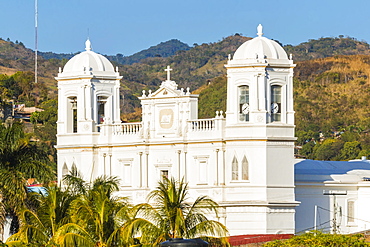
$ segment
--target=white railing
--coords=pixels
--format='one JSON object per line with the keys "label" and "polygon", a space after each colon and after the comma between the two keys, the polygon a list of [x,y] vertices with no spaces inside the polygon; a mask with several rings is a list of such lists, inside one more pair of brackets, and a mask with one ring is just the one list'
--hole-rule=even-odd
{"label": "white railing", "polygon": [[142,128],[142,124],[141,122],[139,123],[126,123],[118,124],[113,127],[115,128],[114,133],[117,135],[132,135],[139,134]]}
{"label": "white railing", "polygon": [[189,126],[189,130],[194,132],[195,131],[210,131],[214,130],[216,126],[215,125],[215,119],[200,119],[198,120],[193,120],[189,121],[188,126]]}

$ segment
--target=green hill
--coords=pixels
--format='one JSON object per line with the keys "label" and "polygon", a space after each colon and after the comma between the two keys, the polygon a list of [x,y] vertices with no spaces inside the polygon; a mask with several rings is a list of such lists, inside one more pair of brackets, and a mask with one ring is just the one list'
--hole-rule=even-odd
{"label": "green hill", "polygon": [[80,52],[70,53],[59,53],[47,52],[43,52],[39,51],[38,54],[39,55],[45,59],[47,60],[52,59],[58,59],[60,60],[65,59],[69,60],[70,59],[74,56]]}
{"label": "green hill", "polygon": [[[368,44],[351,38],[338,37],[340,38],[323,38],[306,42],[296,46],[285,45],[286,53],[292,53],[297,65],[295,70],[294,91],[296,118],[297,144],[301,146],[300,154],[305,157],[317,159],[348,159],[355,158],[361,155],[370,155],[370,138],[367,134],[370,128],[370,111],[367,106],[370,99],[369,85],[370,69],[370,53]],[[200,94],[199,103],[199,118],[205,118],[214,117],[216,109],[225,111],[226,89],[226,72],[224,65],[227,61],[228,54],[233,54],[240,45],[250,38],[244,37],[237,34],[213,43],[197,45],[189,49],[177,50],[174,55],[167,57],[164,53],[152,52],[150,56],[146,51],[137,54],[146,54],[151,57],[144,58],[132,64],[119,64],[120,60],[113,60],[114,65],[119,67],[119,71],[123,77],[121,85],[121,92],[125,97],[122,109],[124,116],[128,121],[140,120],[140,103],[137,98],[143,89],[148,90],[156,90],[166,76],[164,69],[169,65],[173,68],[170,78],[177,82],[180,88],[190,87],[192,91]],[[39,67],[40,83],[36,86],[32,85],[34,61],[33,51],[24,47],[22,43],[16,43],[0,40],[0,74],[9,74],[0,78],[0,91],[2,99],[7,97],[13,99],[16,95],[18,102],[40,102],[57,97],[56,82],[53,77],[57,74],[58,68],[63,66],[67,59],[39,59]],[[26,72],[13,74],[18,70]]]}
{"label": "green hill", "polygon": [[329,57],[337,55],[356,55],[360,54],[365,55],[370,55],[369,44],[362,41],[358,41],[354,38],[341,36],[333,38],[330,37],[322,38],[315,40],[312,39],[307,42],[304,42],[296,46],[289,45],[285,45],[284,48],[288,54],[293,54],[294,61],[301,61],[313,59]]}
{"label": "green hill", "polygon": [[[351,56],[339,56],[313,60],[298,62],[295,69],[294,90],[294,107],[296,114],[296,131],[310,131],[329,133],[342,130],[350,126],[356,126],[362,129],[370,129],[370,112],[368,105],[370,101],[370,82],[369,78],[370,74],[370,56],[364,55],[355,55]],[[219,110],[225,111],[226,103],[226,77],[222,76],[211,80],[209,84],[200,88],[195,92],[200,94],[199,103],[199,117],[204,118],[209,117],[213,117],[214,111]],[[211,109],[207,112],[203,109]]]}
{"label": "green hill", "polygon": [[176,39],[175,39],[170,40],[165,42],[162,42],[156,46],[152,46],[149,48],[141,51],[129,56],[123,56],[122,54],[118,54],[114,56],[107,56],[110,61],[113,61],[119,64],[130,64],[137,63],[144,59],[152,57],[169,57],[174,55],[179,51],[185,51],[190,49],[190,47],[186,44]]}
{"label": "green hill", "polygon": [[[123,77],[122,84],[122,92],[125,96],[123,113],[128,114],[140,108],[140,103],[136,96],[140,95],[142,90],[156,90],[166,75],[164,69],[168,64],[174,69],[170,77],[177,82],[180,87],[190,87],[192,91],[200,88],[201,98],[207,98],[208,105],[215,105],[204,107],[200,111],[200,117],[213,116],[214,112],[219,105],[221,96],[207,96],[212,90],[219,94],[220,90],[210,89],[214,86],[218,88],[220,81],[219,76],[224,76],[226,72],[223,66],[226,62],[228,54],[232,54],[241,44],[250,38],[244,37],[237,34],[226,38],[218,42],[197,45],[188,50],[184,47],[176,51],[174,56],[164,57],[164,51],[169,52],[168,47],[184,44],[177,40],[170,40],[136,54],[148,54],[149,50],[152,55],[162,50],[162,55],[146,58],[137,63],[122,65],[115,61],[111,61],[119,67],[120,72]],[[318,86],[317,81],[325,81],[327,85],[321,85],[324,89],[332,85],[343,85],[342,79],[349,83],[358,74],[363,80],[366,73],[362,70],[355,73],[337,74],[327,71],[332,71],[334,66],[340,66],[333,59],[326,62],[318,60],[299,62],[296,71],[296,88],[300,96],[306,95],[300,85],[304,85],[308,92],[314,92]],[[327,57],[339,54],[369,54],[368,44],[351,38],[323,38],[306,42],[294,47],[288,45],[284,47],[288,53],[292,52],[294,57],[302,60],[318,56]],[[34,71],[33,51],[24,47],[21,43],[17,44],[0,40],[0,67],[0,73],[4,73],[1,68],[10,70]],[[39,65],[40,81],[47,86],[51,99],[56,93],[56,83],[53,78],[56,74],[59,66],[63,66],[67,60],[40,58]],[[316,123],[314,117],[305,116],[305,122],[309,122],[310,126],[320,126],[315,129],[323,129],[322,125]],[[307,123],[301,124],[297,118],[297,129],[308,128]],[[317,107],[326,107],[312,100],[305,98]],[[355,66],[356,63],[346,63],[348,67]],[[343,124],[351,124],[348,118]],[[300,110],[298,114],[303,114],[306,109]],[[296,102],[301,102],[301,98],[297,98]],[[355,58],[348,56],[348,61]],[[326,111],[317,108],[318,112]],[[356,85],[362,89],[363,85]],[[205,109],[211,109],[207,113]]]}
{"label": "green hill", "polygon": [[[175,55],[177,51],[189,50],[190,48],[188,45],[176,39],[171,40],[167,41],[151,47],[147,49],[141,51],[129,56],[123,56],[122,54],[110,55],[105,55],[110,61],[115,62],[119,64],[130,64],[137,63],[146,58],[153,57],[167,57]],[[68,53],[70,54],[63,53],[43,52],[39,52],[39,55],[46,59],[69,59],[79,53]]]}
{"label": "green hill", "polygon": [[[173,69],[170,77],[177,82],[180,88],[190,87],[191,91],[195,90],[201,86],[206,84],[212,79],[225,73],[224,64],[226,63],[228,54],[230,54],[249,38],[243,37],[238,35],[225,38],[220,42],[198,45],[186,51],[179,51],[173,56],[167,58],[159,57],[148,58],[143,60],[139,63],[135,63],[131,65],[119,65],[120,72],[123,77],[122,82],[123,86],[122,88],[125,95],[129,95],[140,96],[142,90],[156,90],[160,84],[166,77],[165,69],[169,64]],[[124,113],[132,112],[136,108],[140,106],[140,103],[135,96],[131,98],[135,101],[125,101]]]}
{"label": "green hill", "polygon": [[[368,106],[370,99],[370,55],[356,55],[346,56],[342,55],[333,57],[298,62],[295,69],[294,90],[294,104],[297,141],[298,146],[302,147],[298,153],[303,157],[321,160],[348,160],[370,155],[370,138],[368,134],[370,129],[370,110]],[[210,84],[196,91],[200,93],[199,102],[199,118],[205,118],[213,117],[216,110],[226,110],[226,77],[222,76],[211,80]]]}

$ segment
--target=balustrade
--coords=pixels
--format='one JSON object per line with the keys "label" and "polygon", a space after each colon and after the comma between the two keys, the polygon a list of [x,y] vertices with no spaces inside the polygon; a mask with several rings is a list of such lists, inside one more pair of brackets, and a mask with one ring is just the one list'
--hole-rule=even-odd
{"label": "balustrade", "polygon": [[123,124],[118,124],[114,126],[115,130],[114,133],[117,135],[130,135],[139,134],[142,128],[142,123],[121,123]]}
{"label": "balustrade", "polygon": [[197,120],[193,120],[189,121],[190,131],[210,131],[215,129],[215,120],[213,119],[201,119]]}

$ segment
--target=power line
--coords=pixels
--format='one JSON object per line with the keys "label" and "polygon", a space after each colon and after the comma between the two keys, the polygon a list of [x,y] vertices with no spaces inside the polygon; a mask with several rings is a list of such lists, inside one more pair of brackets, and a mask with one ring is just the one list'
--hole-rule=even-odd
{"label": "power line", "polygon": [[[340,212],[341,219],[343,218],[341,217],[344,217],[348,219],[358,220],[366,223],[370,223],[370,221],[354,217],[343,214],[343,212]],[[331,213],[335,213],[337,211],[333,210],[335,211],[329,209],[318,206],[316,207],[319,208],[323,210]],[[334,220],[330,220],[326,222],[318,225],[319,226],[323,224],[325,224]],[[304,230],[301,231],[303,231],[308,230],[313,228],[315,227],[310,227],[312,228],[308,228]],[[340,219],[340,222],[342,221]]]}
{"label": "power line", "polygon": [[[329,227],[321,228],[319,227],[326,224],[332,221],[330,220],[325,222],[324,222],[318,225],[316,226],[318,226],[320,230],[329,229],[330,229],[330,225]],[[305,229],[304,229],[298,232],[299,233],[304,233],[309,230],[313,230],[314,228],[315,227],[310,227]]]}

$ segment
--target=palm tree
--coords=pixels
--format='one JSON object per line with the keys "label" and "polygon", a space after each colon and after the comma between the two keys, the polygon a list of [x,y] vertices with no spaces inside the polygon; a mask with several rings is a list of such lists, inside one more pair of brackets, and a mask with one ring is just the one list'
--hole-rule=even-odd
{"label": "palm tree", "polygon": [[53,243],[54,239],[53,238],[60,227],[69,222],[68,208],[75,197],[67,190],[63,190],[59,187],[53,185],[45,189],[46,193],[42,194],[36,193],[30,193],[37,205],[32,209],[25,208],[18,213],[18,217],[20,222],[20,227],[18,232],[14,234],[7,240],[7,244],[17,246],[17,244],[33,244],[37,246],[42,246]]}
{"label": "palm tree", "polygon": [[[115,237],[117,233],[118,223],[122,224],[126,221],[124,219],[128,214],[129,206],[127,202],[127,198],[121,197],[115,197],[111,194],[118,190],[118,179],[115,177],[109,177],[103,176],[97,178],[90,186],[86,184],[87,188],[81,189],[87,192],[79,195],[71,202],[69,211],[71,222],[60,227],[57,232],[54,238],[54,241],[61,246],[66,246],[70,247],[75,246],[118,246],[119,239]],[[75,182],[80,180],[73,179],[74,183]],[[82,185],[78,181],[77,185]]]}
{"label": "palm tree", "polygon": [[[67,183],[63,190],[56,186],[48,188],[46,195],[39,195],[39,204],[34,211],[27,209],[22,210],[19,215],[20,221],[20,228],[18,232],[10,237],[6,243],[10,246],[64,246],[68,247],[81,246],[91,247],[102,246],[124,246],[124,243],[118,237],[120,232],[119,227],[124,224],[129,216],[129,207],[126,198],[119,197],[115,197],[111,194],[118,190],[118,180],[114,177],[98,177],[91,185],[80,179],[78,176],[74,177],[73,174],[78,174],[73,170],[70,175],[65,177]],[[84,191],[84,193],[76,193],[79,191]]]}
{"label": "palm tree", "polygon": [[136,218],[126,224],[125,230],[129,232],[126,236],[139,237],[142,244],[151,244],[155,246],[164,241],[170,238],[193,238],[209,236],[224,238],[228,235],[228,231],[224,225],[217,221],[208,219],[207,215],[213,215],[217,217],[218,211],[218,204],[214,201],[206,196],[200,196],[192,204],[187,202],[188,198],[188,185],[183,179],[179,182],[172,178],[170,179],[165,178],[164,182],[159,182],[157,188],[148,195],[148,200],[153,202],[153,204],[146,203],[136,206]]}
{"label": "palm tree", "polygon": [[[31,142],[31,135],[24,133],[22,125],[18,123],[15,123],[9,126],[0,125],[0,195],[5,208],[6,215],[12,218],[16,226],[18,225],[16,214],[28,206],[26,202],[27,200],[27,193],[26,180],[29,178],[34,178],[39,182],[45,182],[55,179],[55,173],[52,167],[49,159],[47,153],[43,151],[40,147],[33,142]],[[3,229],[5,217],[0,216],[0,223],[1,229]]]}

